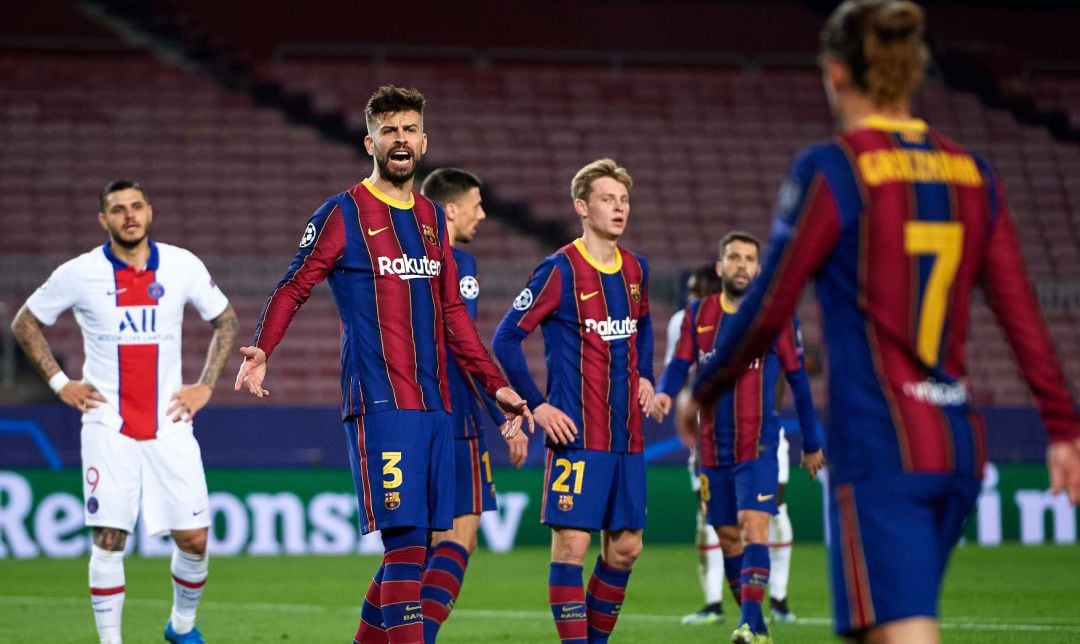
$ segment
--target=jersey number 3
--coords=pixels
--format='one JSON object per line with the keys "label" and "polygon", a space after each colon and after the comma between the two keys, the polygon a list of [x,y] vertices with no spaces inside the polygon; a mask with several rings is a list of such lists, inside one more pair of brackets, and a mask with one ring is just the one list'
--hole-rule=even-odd
{"label": "jersey number 3", "polygon": [[916,348],[918,356],[927,367],[936,367],[939,362],[940,347],[950,292],[961,260],[963,247],[963,224],[958,222],[908,221],[904,230],[904,250],[910,256],[929,255],[933,257],[933,263],[923,292],[916,334]]}

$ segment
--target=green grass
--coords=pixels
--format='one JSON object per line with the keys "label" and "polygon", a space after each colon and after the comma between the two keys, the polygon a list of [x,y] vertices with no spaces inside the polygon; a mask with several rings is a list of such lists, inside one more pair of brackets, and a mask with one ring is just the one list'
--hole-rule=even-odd
{"label": "green grass", "polygon": [[[200,612],[201,629],[211,642],[348,642],[356,627],[359,601],[378,560],[373,557],[212,558],[210,579]],[[944,642],[1080,642],[1080,547],[1027,548],[1012,545],[989,549],[970,547],[957,550],[941,601]],[[554,642],[554,629],[546,608],[547,548],[523,548],[502,556],[483,551],[475,555],[454,614],[442,630],[440,642]],[[0,560],[0,643],[96,643],[86,584],[86,560]],[[723,626],[683,627],[678,617],[701,606],[693,547],[647,546],[633,576],[613,642],[722,642],[734,627],[731,615]],[[772,627],[778,642],[833,642],[827,620],[829,613],[823,547],[808,544],[795,549],[790,594],[791,606],[805,623]],[[123,617],[126,642],[157,642],[172,601],[167,559],[131,558],[126,564],[127,596]]]}

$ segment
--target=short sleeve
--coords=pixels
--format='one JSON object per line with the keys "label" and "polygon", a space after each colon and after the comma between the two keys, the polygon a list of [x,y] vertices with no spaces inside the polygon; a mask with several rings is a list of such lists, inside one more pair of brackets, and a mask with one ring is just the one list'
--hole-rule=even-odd
{"label": "short sleeve", "polygon": [[78,286],[80,282],[76,263],[79,258],[75,258],[59,266],[50,276],[26,301],[26,306],[37,319],[45,325],[52,325],[64,311],[72,307],[77,303],[79,296]]}

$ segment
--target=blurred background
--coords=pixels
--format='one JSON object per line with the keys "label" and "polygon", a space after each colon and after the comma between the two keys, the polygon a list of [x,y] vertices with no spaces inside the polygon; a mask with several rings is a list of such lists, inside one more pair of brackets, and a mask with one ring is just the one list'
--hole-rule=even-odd
{"label": "blurred background", "polygon": [[[341,0],[299,3],[282,0],[40,0],[4,10],[0,33],[0,467],[32,478],[50,467],[78,474],[78,415],[60,404],[15,347],[8,325],[16,310],[59,263],[106,241],[96,219],[98,191],[111,179],[132,178],[146,186],[155,210],[153,238],[188,248],[201,257],[242,318],[240,341],[246,344],[265,298],[287,268],[309,215],[325,199],[369,175],[372,161],[362,151],[364,102],[381,83],[415,86],[428,97],[425,126],[431,142],[421,175],[445,164],[465,168],[483,179],[486,219],[468,250],[478,257],[481,287],[479,328],[486,341],[539,260],[580,233],[569,199],[569,180],[579,167],[600,156],[615,157],[634,177],[631,223],[623,244],[649,258],[659,374],[667,319],[684,304],[686,272],[715,258],[717,239],[734,227],[767,237],[775,193],[796,151],[834,132],[816,65],[818,30],[834,3],[577,0],[371,3]],[[1080,46],[1074,35],[1080,12],[1072,2],[925,2],[933,63],[914,112],[991,161],[1003,179],[1041,304],[1071,383],[1080,381]],[[261,402],[231,390],[239,358],[232,361],[196,426],[207,467],[244,482],[266,468],[333,471],[344,492],[350,488],[339,420],[339,322],[328,288],[322,284],[297,316],[269,369],[270,398]],[[968,358],[975,395],[988,420],[991,459],[998,465],[1042,460],[1046,445],[1031,400],[988,309],[980,300],[974,307]],[[828,419],[823,375],[827,370],[814,294],[807,292],[800,309],[821,422]],[[82,364],[82,339],[70,313],[45,333],[68,374],[77,378]],[[651,463],[681,465],[688,454],[669,427],[650,423],[645,432]],[[185,381],[194,381],[203,364],[210,328],[190,311],[184,337]],[[537,382],[544,382],[542,345],[536,333],[526,348]],[[507,462],[501,439],[488,435],[494,464]],[[542,441],[533,440],[529,464],[542,465]],[[534,470],[520,485],[538,493],[541,475]]]}

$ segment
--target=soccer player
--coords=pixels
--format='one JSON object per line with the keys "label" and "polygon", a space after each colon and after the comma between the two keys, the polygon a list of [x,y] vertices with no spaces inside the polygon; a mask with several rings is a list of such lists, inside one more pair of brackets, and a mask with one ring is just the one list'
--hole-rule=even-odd
{"label": "soccer player", "polygon": [[834,11],[821,33],[824,88],[842,132],[834,140],[807,148],[798,155],[781,190],[765,265],[734,320],[722,333],[713,358],[701,368],[695,395],[705,403],[733,382],[787,324],[804,285],[813,277],[822,311],[830,369],[830,517],[834,627],[845,639],[878,642],[938,642],[937,601],[949,555],[978,496],[986,453],[983,424],[972,404],[964,360],[972,291],[980,285],[1020,364],[1046,426],[1051,487],[1080,502],[1080,421],[1038,307],[1000,181],[987,163],[910,114],[910,99],[921,79],[928,52],[923,41],[923,11],[905,0],[847,0]]}
{"label": "soccer player", "polygon": [[[481,513],[497,509],[489,455],[481,429],[483,423],[481,405],[485,406],[497,426],[505,421],[498,407],[454,361],[450,360],[448,366],[454,429],[455,486],[453,527],[450,531],[433,533],[429,559],[422,578],[421,601],[424,617],[425,642],[434,642],[441,624],[448,618],[460,591],[469,558],[476,548]],[[473,241],[479,222],[486,218],[480,193],[481,181],[472,174],[458,168],[440,168],[429,174],[422,183],[421,194],[442,206],[445,212],[449,243],[458,269],[459,291],[471,317],[476,318],[480,289],[475,258],[459,246]],[[507,439],[510,463],[518,468],[525,463],[528,438],[519,432]]]}
{"label": "soccer player", "polygon": [[244,359],[234,385],[262,398],[270,393],[263,387],[268,361],[293,317],[317,283],[328,279],[342,323],[342,414],[346,441],[361,513],[361,532],[381,531],[385,554],[364,599],[356,642],[423,642],[424,634],[420,592],[430,530],[449,530],[453,524],[454,454],[447,350],[491,395],[505,415],[504,436],[517,434],[522,418],[533,421],[524,401],[509,387],[483,345],[461,296],[443,208],[413,190],[414,175],[428,144],[423,128],[424,96],[416,90],[384,85],[372,95],[365,108],[368,133],[363,144],[375,163],[370,177],[329,199],[309,218],[291,266],[270,296],[256,326],[253,345],[241,349]]}
{"label": "soccer player", "polygon": [[[552,528],[552,559],[549,572],[549,600],[559,637],[564,642],[606,642],[616,624],[632,567],[641,552],[645,513],[645,470],[641,421],[652,402],[652,326],[648,304],[648,266],[644,258],[617,245],[629,219],[631,176],[611,159],[599,159],[578,170],[571,183],[572,202],[584,228],[582,236],[542,261],[499,325],[493,347],[511,382],[522,392],[546,433],[547,452],[542,521]],[[543,328],[549,390],[545,398],[530,376],[521,343],[539,324]],[[601,531],[601,549],[586,594],[582,584],[583,563],[594,531]]]}
{"label": "soccer player", "polygon": [[[208,402],[234,342],[238,317],[199,259],[188,250],[150,240],[153,211],[147,192],[135,181],[119,180],[108,184],[100,194],[98,219],[110,241],[59,266],[18,312],[12,324],[13,333],[26,354],[62,402],[82,412],[81,451],[86,524],[93,529],[89,573],[90,596],[101,643],[121,643],[121,618],[125,596],[124,547],[140,513],[148,534],[170,533],[175,545],[171,561],[173,607],[163,634],[168,642],[200,643],[204,640],[195,625],[196,612],[208,574],[207,538],[210,522],[209,501],[199,446],[193,434],[192,419]],[[41,330],[72,308],[83,336],[85,359],[81,380],[71,380],[58,365]],[[181,378],[181,336],[184,307],[190,302],[213,329],[206,362],[197,384],[183,384]]]}
{"label": "soccer player", "polygon": [[[699,411],[699,475],[701,479],[701,498],[708,524],[716,529],[724,555],[725,575],[733,592],[740,600],[742,614],[733,642],[753,642],[769,636],[761,608],[771,568],[768,547],[769,518],[775,513],[778,476],[777,452],[780,424],[775,408],[776,385],[781,368],[793,391],[803,434],[811,437],[816,423],[808,378],[802,363],[802,350],[796,320],[792,319],[781,331],[773,344],[767,345],[714,406]],[[759,271],[760,242],[747,233],[733,231],[720,240],[717,267],[723,286],[721,292],[688,305],[675,355],[662,374],[654,406],[660,418],[670,411],[672,399],[685,385],[690,368],[708,360],[721,329],[730,324],[750,284]],[[802,461],[813,477],[822,464],[821,447],[808,438]]]}

